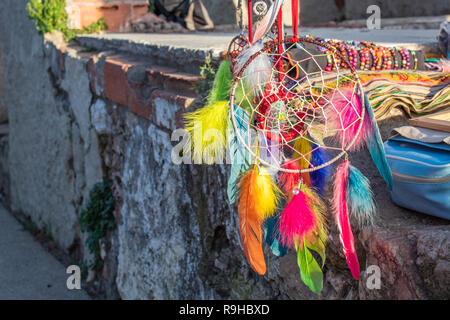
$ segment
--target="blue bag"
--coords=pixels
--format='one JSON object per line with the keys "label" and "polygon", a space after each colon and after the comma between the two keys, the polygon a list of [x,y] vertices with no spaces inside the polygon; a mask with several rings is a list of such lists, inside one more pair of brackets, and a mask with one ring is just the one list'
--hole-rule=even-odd
{"label": "blue bag", "polygon": [[[391,191],[391,198],[398,205],[413,210],[450,220],[450,145],[444,142],[430,143],[418,140],[410,139],[400,135],[389,138],[385,143],[384,142],[387,159],[392,172],[393,180],[393,187]],[[418,128],[410,127],[402,127],[408,129],[413,128],[413,131],[418,131]]]}

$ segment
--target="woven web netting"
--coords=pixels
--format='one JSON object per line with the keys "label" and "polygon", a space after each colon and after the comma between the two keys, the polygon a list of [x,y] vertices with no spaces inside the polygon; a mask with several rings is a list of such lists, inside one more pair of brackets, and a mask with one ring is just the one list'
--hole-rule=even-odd
{"label": "woven web netting", "polygon": [[[230,106],[231,119],[236,136],[253,157],[263,164],[276,170],[291,172],[284,164],[294,161],[302,163],[300,172],[308,172],[317,170],[330,164],[346,154],[352,147],[361,129],[364,116],[364,108],[358,107],[364,100],[362,87],[354,70],[345,58],[341,56],[333,47],[312,42],[302,38],[299,42],[292,43],[286,42],[281,45],[273,40],[266,42],[262,48],[248,57],[236,57],[232,62],[235,74],[235,79]],[[312,159],[319,150],[326,150],[330,157],[325,163],[313,163]]]}

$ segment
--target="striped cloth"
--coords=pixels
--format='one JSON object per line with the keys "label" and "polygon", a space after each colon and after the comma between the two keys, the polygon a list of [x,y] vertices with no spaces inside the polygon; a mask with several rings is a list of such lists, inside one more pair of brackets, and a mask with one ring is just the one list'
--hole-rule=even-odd
{"label": "striped cloth", "polygon": [[375,115],[377,119],[382,119],[387,117],[393,108],[401,108],[408,116],[423,115],[450,106],[450,73],[439,73],[426,71],[398,72],[377,72],[357,73],[374,110]]}

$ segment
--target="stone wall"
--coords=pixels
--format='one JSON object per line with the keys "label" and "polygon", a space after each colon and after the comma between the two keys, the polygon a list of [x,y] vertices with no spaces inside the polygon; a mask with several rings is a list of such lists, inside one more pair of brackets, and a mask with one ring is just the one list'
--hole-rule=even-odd
{"label": "stone wall", "polygon": [[[38,36],[31,21],[26,18],[25,0],[5,0],[0,12],[0,38],[4,91],[0,104],[7,106],[9,115],[9,141],[0,140],[0,171],[7,171],[10,182],[7,195],[12,210],[29,216],[39,225],[46,224],[58,245],[69,255],[80,260],[87,260],[91,257],[84,243],[85,235],[79,230],[78,211],[86,204],[89,190],[104,177],[111,179],[118,205],[116,210],[117,230],[107,235],[112,246],[104,252],[105,265],[102,271],[89,277],[89,283],[110,298],[137,299],[223,298],[254,299],[407,299],[449,298],[449,228],[447,222],[399,208],[392,204],[384,184],[365,153],[355,156],[353,161],[372,182],[377,202],[379,216],[374,227],[354,230],[362,273],[361,281],[352,280],[339,244],[336,228],[331,224],[330,244],[327,249],[324,289],[320,297],[313,294],[300,282],[295,253],[291,252],[283,258],[274,257],[264,246],[269,270],[265,276],[256,275],[248,266],[241,248],[236,210],[228,204],[226,193],[228,166],[176,165],[171,161],[172,131],[182,125],[182,115],[198,96],[193,87],[200,79],[197,75],[184,72],[132,52],[95,51],[72,44],[67,46],[58,35]],[[373,264],[381,267],[381,290],[370,290],[366,285],[366,268]],[[380,124],[384,137],[392,127],[406,120],[400,116],[391,118]],[[1,187],[6,184],[1,174]]]}

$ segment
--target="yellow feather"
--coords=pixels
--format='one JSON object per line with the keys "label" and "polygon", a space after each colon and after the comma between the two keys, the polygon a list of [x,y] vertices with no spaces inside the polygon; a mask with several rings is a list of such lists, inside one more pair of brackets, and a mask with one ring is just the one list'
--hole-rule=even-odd
{"label": "yellow feather", "polygon": [[[315,215],[315,220],[317,228],[313,238],[317,238],[321,240],[325,244],[328,238],[327,234],[326,215],[326,206],[322,200],[321,200],[319,195],[311,188],[303,184],[301,187],[302,192],[304,192],[310,200],[309,203],[313,210]],[[306,239],[309,241],[313,242],[315,239]]]}
{"label": "yellow feather", "polygon": [[303,137],[301,137],[295,141],[294,146],[298,153],[296,156],[298,156],[298,160],[301,169],[305,169],[308,168],[311,160],[311,145],[309,141]]}
{"label": "yellow feather", "polygon": [[255,171],[252,175],[252,186],[255,202],[255,208],[258,213],[262,219],[265,219],[273,215],[273,214],[277,209],[279,198],[282,194],[279,188],[277,187],[272,178],[263,166],[260,170],[256,165],[253,170]]}
{"label": "yellow feather", "polygon": [[195,163],[200,164],[204,162],[208,164],[217,163],[222,163],[224,155],[227,128],[228,124],[228,114],[227,101],[218,101],[193,112],[185,114],[185,128],[190,134],[193,145],[193,156]]}
{"label": "yellow feather", "polygon": [[[297,159],[298,162],[301,169],[307,169],[309,166],[311,159],[311,145],[309,141],[305,138],[304,137],[300,137],[300,138],[296,140],[294,144],[294,148],[296,149],[298,154],[296,155]],[[310,184],[310,180],[309,173],[302,173],[302,179],[304,183],[308,185]]]}

